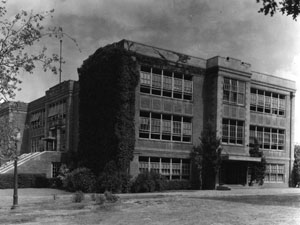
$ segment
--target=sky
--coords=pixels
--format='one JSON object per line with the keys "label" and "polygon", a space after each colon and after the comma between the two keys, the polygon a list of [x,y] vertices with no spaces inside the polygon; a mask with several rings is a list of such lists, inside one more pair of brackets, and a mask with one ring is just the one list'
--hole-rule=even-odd
{"label": "sky", "polygon": [[[13,0],[7,0],[7,9],[11,15],[21,10],[39,12],[54,9],[53,18],[48,20],[45,25],[60,26],[71,36],[76,39],[80,49],[69,39],[64,39],[62,53],[65,63],[62,67],[62,80],[78,80],[77,68],[81,66],[84,60],[99,48],[122,39],[126,39],[207,59],[217,55],[225,57],[229,56],[251,64],[252,70],[300,81],[300,22],[279,13],[272,17],[258,13],[260,6],[255,0],[167,0],[161,1],[155,0]],[[19,74],[22,80],[21,91],[17,93],[16,100],[28,102],[44,95],[46,90],[59,82],[58,76],[37,68],[33,74]],[[49,50],[59,54],[59,40],[47,40],[46,44]],[[295,127],[295,142],[300,143],[300,118],[296,116]],[[296,115],[300,113],[300,94],[296,94]],[[296,85],[300,91],[299,81]]]}

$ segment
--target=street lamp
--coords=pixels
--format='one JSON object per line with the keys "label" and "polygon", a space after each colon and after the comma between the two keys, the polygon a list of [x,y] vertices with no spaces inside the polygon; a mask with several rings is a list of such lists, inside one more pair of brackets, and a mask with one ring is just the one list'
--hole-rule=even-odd
{"label": "street lamp", "polygon": [[17,169],[18,159],[18,154],[20,151],[20,145],[21,137],[21,133],[19,129],[17,129],[12,138],[14,142],[15,149],[14,160],[14,183],[13,200],[13,204],[11,208],[12,209],[16,209],[18,206],[18,173]]}

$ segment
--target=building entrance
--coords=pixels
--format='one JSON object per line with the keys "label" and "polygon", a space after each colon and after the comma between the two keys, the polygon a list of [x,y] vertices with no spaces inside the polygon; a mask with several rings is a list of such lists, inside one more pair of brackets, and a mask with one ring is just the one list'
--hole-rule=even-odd
{"label": "building entrance", "polygon": [[221,166],[220,173],[220,183],[227,184],[237,184],[246,185],[247,183],[247,169],[248,165],[247,162],[243,161],[223,161]]}

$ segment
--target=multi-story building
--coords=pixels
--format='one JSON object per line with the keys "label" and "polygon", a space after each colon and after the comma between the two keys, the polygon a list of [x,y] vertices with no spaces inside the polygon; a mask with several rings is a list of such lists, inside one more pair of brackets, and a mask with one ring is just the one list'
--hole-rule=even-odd
{"label": "multi-story building", "polygon": [[[77,150],[78,136],[78,92],[79,90],[77,81],[65,81],[47,90],[44,96],[29,103],[3,103],[0,110],[1,115],[10,112],[10,117],[17,121],[16,127],[21,130],[22,144],[19,160],[19,173],[40,173],[44,174],[48,177],[55,177],[57,174],[62,163],[66,158],[66,153]],[[0,168],[0,173],[13,173],[13,164],[9,162],[2,168]],[[12,110],[8,110],[16,105],[19,108]]]}
{"label": "multi-story building", "polygon": [[[121,48],[131,53],[139,72],[140,80],[136,89],[135,100],[135,138],[134,157],[130,165],[130,173],[134,176],[144,171],[154,170],[164,175],[170,179],[189,179],[191,174],[190,165],[190,154],[193,147],[199,144],[199,138],[203,129],[208,122],[212,123],[222,141],[223,162],[220,172],[220,182],[228,184],[249,184],[248,169],[249,162],[260,161],[260,158],[250,157],[248,150],[256,137],[267,160],[267,173],[265,179],[265,185],[278,186],[287,186],[293,163],[293,134],[295,82],[290,80],[252,71],[250,64],[230,57],[214,57],[207,60],[130,41],[123,40],[107,47]],[[92,64],[98,64],[94,57]],[[94,54],[102,54],[98,51]]]}
{"label": "multi-story building", "polygon": [[[293,163],[294,108],[295,82],[290,80],[252,71],[250,64],[228,57],[215,57],[208,59],[204,59],[125,40],[103,48],[117,48],[130,52],[135,67],[139,72],[139,82],[135,90],[134,105],[135,142],[133,154],[133,159],[130,164],[130,174],[134,176],[144,171],[152,170],[164,175],[170,179],[191,179],[190,155],[193,147],[199,145],[199,138],[207,123],[213,124],[218,136],[221,140],[223,160],[220,172],[220,182],[227,184],[248,184],[248,168],[249,162],[260,161],[260,158],[250,157],[249,150],[254,138],[258,140],[267,162],[267,172],[264,186],[287,186]],[[95,97],[93,92],[97,93],[97,88],[83,87],[80,81],[66,81],[49,89],[44,97],[38,99],[28,104],[27,131],[28,139],[22,152],[63,152],[76,151],[78,147],[79,127],[79,115],[83,104],[79,104],[79,89],[88,89],[83,92]],[[88,119],[91,123],[97,124],[98,115],[95,106],[101,107],[100,99],[93,99],[93,106],[84,110],[94,110]],[[49,176],[53,175],[59,166],[62,159],[57,158],[46,165],[45,171],[52,171]],[[98,76],[90,76],[88,72],[78,77],[84,76],[92,82],[102,82]],[[97,70],[94,74],[101,73],[101,68],[96,66]],[[98,61],[94,60],[89,65],[96,65]],[[94,54],[102,54],[100,50]],[[94,141],[90,137],[88,141]]]}

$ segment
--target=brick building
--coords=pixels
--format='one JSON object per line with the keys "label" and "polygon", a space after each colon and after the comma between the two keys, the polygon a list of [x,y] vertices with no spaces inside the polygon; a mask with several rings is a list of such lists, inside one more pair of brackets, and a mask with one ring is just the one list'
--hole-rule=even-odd
{"label": "brick building", "polygon": [[[289,178],[293,163],[293,133],[295,82],[290,80],[252,71],[250,64],[228,57],[214,57],[207,60],[125,40],[106,47],[122,48],[131,53],[140,75],[140,81],[136,89],[135,100],[135,138],[134,157],[130,165],[130,173],[135,177],[139,172],[154,170],[164,175],[170,179],[190,179],[190,154],[193,147],[198,144],[203,128],[209,120],[213,123],[217,131],[217,136],[221,138],[224,158],[220,172],[220,182],[228,184],[245,184],[249,183],[248,172],[248,163],[254,161],[260,161],[260,158],[249,157],[249,145],[257,138],[259,142],[267,161],[267,173],[265,179],[265,186],[288,186]],[[101,82],[101,80],[94,80],[94,82]],[[94,54],[101,54],[99,51]],[[92,63],[97,64],[97,60]],[[97,72],[101,74],[101,69]],[[79,76],[88,76],[88,74]]]}
{"label": "brick building", "polygon": [[[65,81],[47,90],[44,96],[29,103],[17,103],[18,109],[14,111],[10,110],[10,116],[18,121],[16,126],[22,131],[22,141],[21,154],[18,165],[20,173],[42,173],[49,177],[55,177],[62,163],[65,159],[65,153],[71,152],[77,149],[78,137],[78,92],[79,90],[77,81]],[[2,103],[0,111],[1,115],[9,112],[10,105],[15,105],[15,103]],[[13,164],[9,163],[4,168],[0,169],[0,173],[13,173]]]}
{"label": "brick building", "polygon": [[[153,170],[158,172],[170,179],[190,179],[191,175],[190,154],[193,147],[199,144],[199,138],[207,121],[212,122],[217,132],[217,136],[221,138],[224,158],[220,172],[220,182],[227,184],[248,184],[248,162],[261,160],[249,155],[249,147],[256,137],[259,142],[267,161],[267,172],[264,186],[280,187],[288,186],[289,178],[293,163],[294,108],[295,82],[290,80],[252,71],[250,64],[229,57],[225,58],[219,56],[208,59],[203,59],[126,40],[122,41],[103,48],[113,47],[121,49],[131,53],[140,79],[135,91],[135,108],[134,112],[135,138],[134,157],[130,164],[130,174],[135,176],[141,172]],[[80,106],[79,101],[79,87],[91,95],[98,90],[88,87],[82,87],[80,75],[94,83],[102,81],[91,76],[79,74],[79,81],[66,81],[49,89],[44,96],[28,104],[26,149],[21,150],[25,153],[46,151],[58,153],[72,151],[76,151],[78,147]],[[61,153],[57,158],[51,159],[44,169],[50,177],[54,174],[61,160]],[[93,106],[86,110],[94,110],[87,119],[96,124],[98,118],[94,106],[102,106],[100,102],[93,102]],[[42,165],[37,163],[36,170]]]}

